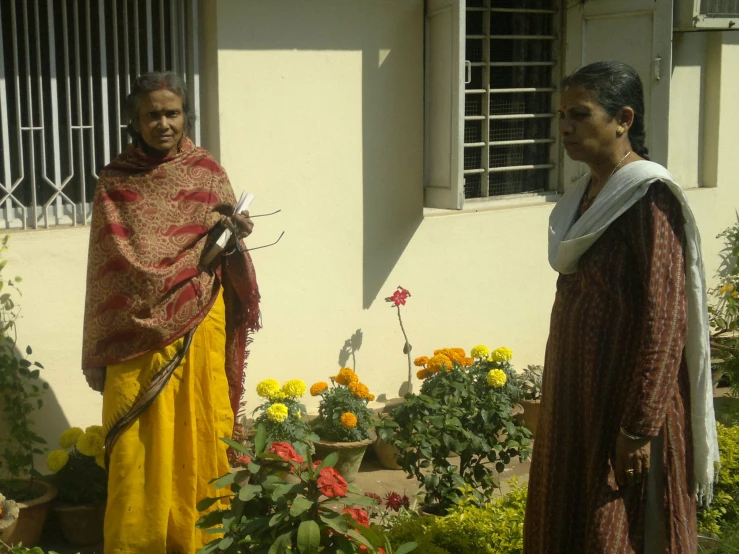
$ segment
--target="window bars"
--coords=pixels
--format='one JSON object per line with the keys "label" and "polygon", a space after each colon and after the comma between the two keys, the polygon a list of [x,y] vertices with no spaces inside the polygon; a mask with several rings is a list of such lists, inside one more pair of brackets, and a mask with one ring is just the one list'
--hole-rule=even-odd
{"label": "window bars", "polygon": [[739,0],[701,0],[700,14],[701,13],[708,17],[716,18],[727,17],[735,17],[739,16]]}
{"label": "window bars", "polygon": [[[128,144],[123,106],[132,82],[141,73],[154,70],[174,70],[186,78],[196,110],[199,103],[197,49],[197,0],[3,0],[0,4],[0,194],[1,223],[6,228],[35,228],[59,225],[84,225],[90,222],[90,208],[99,171]],[[193,138],[199,143],[199,126],[195,127]]]}
{"label": "window bars", "polygon": [[555,62],[553,52],[556,39],[556,11],[551,0],[468,0],[466,11],[466,62],[464,149],[465,198],[478,198],[544,190],[549,188],[550,172],[554,167],[552,149],[555,140],[552,136],[553,103]]}

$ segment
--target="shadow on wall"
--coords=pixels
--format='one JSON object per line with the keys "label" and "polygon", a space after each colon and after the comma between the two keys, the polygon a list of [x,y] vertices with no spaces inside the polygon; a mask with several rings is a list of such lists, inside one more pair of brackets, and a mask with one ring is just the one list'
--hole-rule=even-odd
{"label": "shadow on wall", "polygon": [[[293,50],[362,51],[363,242],[363,308],[370,308],[423,219],[423,1],[369,0],[350,2],[343,0],[260,2],[231,1],[217,4],[227,15],[218,15],[219,49],[246,50]],[[342,87],[341,76],[337,76],[336,87]]]}

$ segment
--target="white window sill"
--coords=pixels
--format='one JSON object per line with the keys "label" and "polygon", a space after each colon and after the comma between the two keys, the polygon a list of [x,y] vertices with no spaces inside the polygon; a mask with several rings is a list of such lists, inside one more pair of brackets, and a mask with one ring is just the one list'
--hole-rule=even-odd
{"label": "white window sill", "polygon": [[556,203],[560,199],[562,195],[554,191],[546,191],[548,192],[529,193],[465,200],[463,208],[460,210],[429,208],[424,207],[423,212],[424,217],[438,217],[483,212],[532,207],[550,206]]}

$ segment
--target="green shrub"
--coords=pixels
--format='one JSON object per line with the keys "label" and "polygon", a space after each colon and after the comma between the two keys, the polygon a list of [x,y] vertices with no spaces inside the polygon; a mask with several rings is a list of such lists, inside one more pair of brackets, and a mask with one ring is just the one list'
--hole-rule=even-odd
{"label": "green shrub", "polygon": [[724,526],[739,523],[739,427],[727,427],[721,424],[717,424],[721,462],[721,469],[718,482],[714,487],[714,500],[710,507],[699,512],[699,531],[712,534],[721,535]]}
{"label": "green shrub", "polygon": [[410,517],[397,521],[388,534],[392,545],[415,539],[418,545],[418,552],[432,554],[521,554],[523,550],[523,529],[527,492],[527,485],[515,483],[511,492],[481,507],[475,505],[475,500],[469,496],[451,509],[447,516],[438,518],[428,516]]}

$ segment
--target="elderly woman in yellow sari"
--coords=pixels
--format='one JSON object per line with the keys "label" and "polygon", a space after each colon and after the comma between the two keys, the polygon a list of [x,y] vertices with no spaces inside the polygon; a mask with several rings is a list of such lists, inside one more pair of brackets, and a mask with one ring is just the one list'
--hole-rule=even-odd
{"label": "elderly woman in yellow sari", "polygon": [[[248,335],[259,328],[259,295],[252,262],[241,241],[251,233],[253,225],[248,215],[233,215],[235,198],[226,174],[213,157],[186,137],[194,117],[184,82],[174,73],[149,73],[136,79],[126,103],[133,143],[101,172],[94,201],[89,250],[82,364],[89,386],[103,393],[103,421],[106,434],[106,462],[109,473],[108,505],[105,522],[105,553],[193,553],[208,540],[196,527],[198,500],[215,493],[208,481],[229,471],[226,445],[218,439],[232,434],[235,415],[239,412]],[[202,262],[216,232],[229,228],[234,235],[222,254],[205,267]]]}

